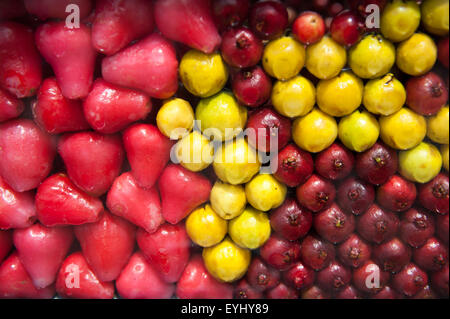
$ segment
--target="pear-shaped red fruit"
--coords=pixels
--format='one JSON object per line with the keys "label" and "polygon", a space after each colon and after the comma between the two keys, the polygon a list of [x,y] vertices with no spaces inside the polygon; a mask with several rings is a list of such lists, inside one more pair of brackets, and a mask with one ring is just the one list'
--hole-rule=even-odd
{"label": "pear-shaped red fruit", "polygon": [[16,229],[13,234],[14,245],[16,248],[21,261],[28,273],[32,279],[34,285],[38,288],[44,288],[55,282],[58,271],[71,246],[74,238],[72,227],[55,227],[49,228],[39,223],[37,223],[25,229]]}
{"label": "pear-shaped red fruit", "polygon": [[154,7],[155,13],[155,20],[158,28],[164,36],[172,40],[179,42],[208,54],[213,52],[217,49],[221,42],[221,38],[218,32],[213,19],[210,0],[157,0]]}
{"label": "pear-shaped red fruit", "polygon": [[56,290],[59,296],[63,298],[86,299],[112,299],[114,296],[114,284],[111,282],[101,282],[89,266],[85,258],[81,252],[75,252],[65,259],[59,271],[56,283]]}
{"label": "pear-shaped red fruit", "polygon": [[17,252],[13,252],[0,266],[0,299],[16,299],[20,298],[29,299],[51,299],[55,294],[55,288],[53,285],[42,289],[39,289],[34,286],[31,278],[28,274],[25,268],[21,262]]}
{"label": "pear-shaped red fruit", "polygon": [[127,172],[118,177],[114,182],[107,196],[107,207],[113,214],[119,216],[140,227],[149,233],[155,232],[164,221],[161,211],[161,205],[158,190],[154,187],[149,189],[145,189],[138,186],[134,178],[131,173]]}
{"label": "pear-shaped red fruit", "polygon": [[99,280],[106,282],[115,280],[119,275],[123,268],[127,263],[133,251],[135,240],[136,227],[120,217],[112,215],[105,211],[99,221],[75,227],[75,234],[81,246],[83,254],[91,268]]}
{"label": "pear-shaped red fruit", "polygon": [[142,252],[136,252],[130,259],[128,263],[125,267],[116,281],[116,287],[120,297],[127,299],[168,299],[172,297],[174,293],[175,287],[173,284],[167,283],[162,279],[159,274],[145,258]]}
{"label": "pear-shaped red fruit", "polygon": [[205,267],[201,255],[196,255],[190,260],[177,284],[176,293],[177,297],[181,299],[233,299],[233,287],[229,284],[220,282],[213,278],[208,272]]}
{"label": "pear-shaped red fruit", "polygon": [[0,230],[0,264],[9,253],[13,245],[12,236],[12,231],[4,231]]}
{"label": "pear-shaped red fruit", "polygon": [[173,145],[173,142],[163,135],[156,126],[148,124],[135,124],[123,132],[123,141],[129,163],[131,167],[131,173],[140,187],[149,188],[153,187],[170,158],[170,152]]}
{"label": "pear-shaped red fruit", "polygon": [[137,233],[137,242],[142,252],[152,265],[159,273],[164,280],[169,283],[173,283],[178,281],[184,269],[188,262],[190,255],[191,242],[188,236],[184,225],[182,224],[176,225],[164,224],[153,234],[146,233],[143,229],[139,229]]}
{"label": "pear-shaped red fruit", "polygon": [[169,164],[163,172],[159,180],[158,184],[162,200],[162,213],[165,220],[172,224],[177,224],[191,213],[195,208],[208,201],[212,187],[211,183],[207,178],[200,174],[192,172],[179,165]]}
{"label": "pear-shaped red fruit", "polygon": [[0,87],[0,122],[2,122],[19,117],[21,115],[25,108],[24,104],[22,100],[18,99],[13,95]]}

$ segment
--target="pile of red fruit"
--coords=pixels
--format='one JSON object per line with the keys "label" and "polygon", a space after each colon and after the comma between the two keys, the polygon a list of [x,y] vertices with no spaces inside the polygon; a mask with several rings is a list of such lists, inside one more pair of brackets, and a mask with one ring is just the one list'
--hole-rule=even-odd
{"label": "pile of red fruit", "polygon": [[[148,298],[283,299],[368,298],[389,299],[449,298],[448,61],[448,0],[401,1],[397,0],[288,0],[284,1],[214,0],[0,0],[0,298]],[[234,151],[225,146],[210,154],[205,129],[216,128],[221,142],[236,138]],[[244,149],[255,157],[256,164],[216,163],[219,153],[235,155]],[[273,175],[259,174],[258,156],[278,152]],[[212,158],[193,164],[177,151],[187,144]],[[233,129],[259,128],[262,136],[239,137],[224,135],[226,125]],[[186,130],[188,135],[170,136],[177,127]],[[277,129],[278,148],[271,145],[273,129]],[[201,120],[204,127],[194,131],[194,119]],[[172,163],[174,149],[181,163]]]}

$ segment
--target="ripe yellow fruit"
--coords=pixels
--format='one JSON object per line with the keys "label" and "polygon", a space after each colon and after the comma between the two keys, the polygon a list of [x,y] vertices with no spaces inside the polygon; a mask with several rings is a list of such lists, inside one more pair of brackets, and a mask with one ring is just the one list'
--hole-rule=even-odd
{"label": "ripe yellow fruit", "polygon": [[416,33],[405,41],[400,44],[397,49],[397,65],[403,72],[412,76],[420,76],[425,74],[431,70],[435,64],[437,59],[437,46],[431,37],[423,33]]}
{"label": "ripe yellow fruit", "polygon": [[436,177],[441,170],[443,162],[441,154],[435,146],[431,144],[422,142],[419,145],[412,149],[407,151],[403,151],[399,153],[399,171],[402,176],[411,181],[419,183],[427,183]]}
{"label": "ripe yellow fruit", "polygon": [[279,207],[284,201],[286,197],[288,187],[274,178],[273,175],[265,174],[260,174],[255,176],[252,180],[245,185],[245,190],[247,199],[249,203],[255,208],[261,211],[268,211],[275,208]]}
{"label": "ripe yellow fruit", "polygon": [[214,148],[211,142],[204,136],[198,131],[195,131],[190,134],[177,143],[175,147],[175,154],[180,164],[185,168],[189,170],[194,172],[198,172],[203,170],[207,168],[213,161],[214,155]]}
{"label": "ripe yellow fruit", "polygon": [[229,233],[233,241],[238,245],[244,248],[252,249],[257,249],[263,245],[269,238],[271,234],[271,227],[268,215],[251,207],[247,207],[240,216],[230,221],[229,226]]}
{"label": "ripe yellow fruit", "polygon": [[402,0],[393,0],[387,4],[381,16],[381,31],[384,37],[394,42],[400,42],[406,40],[416,31],[420,24],[421,20],[421,13],[419,5],[413,0],[406,1]]}
{"label": "ripe yellow fruit", "polygon": [[164,102],[164,103],[158,112],[156,119],[157,125],[159,129],[165,136],[174,140],[179,139],[183,137],[191,132],[193,128],[194,124],[194,112],[189,102],[182,99],[177,98],[173,98]]}
{"label": "ripe yellow fruit", "polygon": [[440,110],[436,115],[432,116],[427,119],[427,136],[434,142],[440,144],[449,144],[449,106],[447,105]]}
{"label": "ripe yellow fruit", "polygon": [[427,0],[422,3],[422,20],[426,30],[431,33],[437,35],[441,36],[448,35],[449,31],[449,0]]}
{"label": "ripe yellow fruit", "polygon": [[403,107],[406,101],[406,91],[402,83],[394,77],[393,73],[390,73],[381,78],[372,80],[367,83],[364,90],[363,103],[366,109],[373,114],[387,116],[395,113]]}
{"label": "ripe yellow fruit", "polygon": [[211,191],[210,200],[212,206],[215,212],[225,220],[229,220],[238,217],[244,210],[246,206],[247,202],[245,191],[243,185],[233,185],[221,182],[219,179],[214,185]]}
{"label": "ripe yellow fruit", "polygon": [[220,217],[212,208],[209,204],[203,207],[197,208],[188,217],[186,221],[186,230],[189,236],[194,243],[202,247],[211,247],[221,242],[227,234],[228,228],[228,222]]}
{"label": "ripe yellow fruit", "polygon": [[379,137],[380,129],[377,119],[368,112],[364,111],[363,112],[355,111],[355,112],[341,119],[339,126],[339,137],[342,143],[348,148],[357,152],[363,152],[369,149],[375,144]]}

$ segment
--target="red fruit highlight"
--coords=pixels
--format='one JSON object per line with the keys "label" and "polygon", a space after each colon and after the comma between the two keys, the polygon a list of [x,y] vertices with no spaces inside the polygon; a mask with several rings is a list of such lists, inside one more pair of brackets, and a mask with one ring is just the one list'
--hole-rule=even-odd
{"label": "red fruit highlight", "polygon": [[377,202],[382,206],[387,209],[392,211],[399,212],[405,211],[412,207],[417,195],[417,192],[415,184],[406,180],[398,175],[394,175],[384,184],[378,188],[377,193]]}
{"label": "red fruit highlight", "polygon": [[311,269],[302,264],[303,263],[298,262],[291,267],[288,271],[284,273],[284,279],[285,283],[299,290],[304,289],[310,287],[314,284],[315,278],[316,276],[314,270]]}
{"label": "red fruit highlight", "polygon": [[[377,294],[383,291],[386,286],[389,282],[391,277],[390,273],[383,271],[374,261],[369,260],[360,267],[354,270],[353,275],[353,285],[359,290],[366,293],[373,294]],[[386,290],[383,294],[387,292]],[[376,297],[382,297],[381,296]]]}
{"label": "red fruit highlight", "polygon": [[58,134],[85,130],[89,129],[89,125],[84,117],[81,100],[71,100],[64,97],[60,88],[55,78],[49,78],[44,80],[38,91],[37,99],[32,105],[32,109],[35,122],[46,131],[51,134]]}
{"label": "red fruit highlight", "polygon": [[19,117],[25,109],[24,103],[13,95],[0,87],[0,122],[2,122]]}
{"label": "red fruit highlight", "polygon": [[421,247],[415,250],[413,255],[414,261],[419,267],[426,271],[433,271],[431,272],[439,271],[448,264],[448,248],[441,242],[437,239],[433,237],[428,239],[426,243]]}
{"label": "red fruit highlight", "polygon": [[337,191],[337,200],[340,207],[345,211],[353,214],[358,216],[364,213],[373,203],[375,199],[375,191],[374,187],[370,184],[359,179],[354,177],[351,177],[342,182]]}
{"label": "red fruit highlight", "polygon": [[271,266],[281,271],[288,270],[293,264],[299,260],[300,250],[300,243],[288,241],[282,238],[275,234],[271,236],[265,244],[261,247],[260,252],[262,258],[266,262]]}
{"label": "red fruit highlight", "polygon": [[221,32],[229,28],[233,27],[237,27],[243,24],[247,17],[250,6],[250,0],[217,0],[212,2],[212,11],[215,23],[218,28]]}
{"label": "red fruit highlight", "polygon": [[336,261],[332,261],[329,265],[318,273],[316,282],[319,287],[326,291],[333,292],[337,292],[341,291],[351,282],[352,278],[352,271]]}
{"label": "red fruit highlight", "polygon": [[234,292],[234,298],[237,299],[244,299],[242,300],[251,299],[263,299],[263,294],[259,291],[254,288],[248,283],[246,279],[242,279],[236,286]]}
{"label": "red fruit highlight", "polygon": [[175,290],[175,286],[165,282],[160,278],[159,274],[145,258],[141,252],[136,252],[131,257],[119,276],[116,281],[116,286],[119,296],[126,299],[170,299],[173,295]]}
{"label": "red fruit highlight", "polygon": [[212,14],[211,5],[211,1],[207,0],[156,0],[154,9],[155,15],[155,20],[158,28],[164,36],[172,40],[179,42],[208,54],[213,52],[217,49],[221,42],[221,38],[216,28]]}
{"label": "red fruit highlight", "polygon": [[276,1],[261,1],[253,4],[250,9],[249,19],[249,23],[252,30],[258,37],[264,40],[271,40],[277,38],[283,34],[288,25],[288,13],[284,4]]}
{"label": "red fruit highlight", "polygon": [[417,208],[413,208],[403,213],[400,225],[399,231],[400,237],[404,242],[415,248],[417,248],[425,244],[428,239],[432,237],[435,232],[435,221],[432,215],[425,211]]}
{"label": "red fruit highlight", "polygon": [[365,263],[370,259],[372,252],[371,246],[356,234],[351,234],[348,239],[340,244],[337,248],[337,253],[341,262],[348,267],[357,268],[361,267]]}
{"label": "red fruit highlight", "polygon": [[246,68],[254,66],[260,61],[264,50],[264,46],[261,40],[255,36],[251,30],[245,27],[231,29],[224,33],[220,50],[221,50],[222,56],[226,63],[232,67],[239,68]]}
{"label": "red fruit highlight", "polygon": [[36,194],[36,208],[39,221],[46,226],[71,225],[78,225],[96,222],[99,218],[103,210],[103,204],[100,200],[87,194],[80,189],[64,174],[56,174],[45,180],[39,187]]}
{"label": "red fruit highlight", "polygon": [[298,40],[304,44],[308,45],[313,44],[319,41],[324,35],[326,31],[325,23],[321,15],[315,12],[311,11],[305,11],[298,16],[295,20],[292,26],[292,31],[294,35]]}
{"label": "red fruit highlight", "polygon": [[66,27],[65,22],[50,22],[40,26],[37,30],[35,36],[35,40],[38,48],[41,54],[47,62],[51,65],[63,95],[67,98],[72,99],[78,99],[86,97],[90,90],[92,84],[96,57],[96,53],[91,44],[91,29],[82,23],[79,28],[70,29]]}
{"label": "red fruit highlight", "polygon": [[30,97],[34,95],[40,84],[42,79],[42,61],[36,48],[34,41],[32,29],[19,23],[11,22],[0,22],[0,86],[18,98]]}
{"label": "red fruit highlight", "polygon": [[272,83],[270,78],[259,65],[252,68],[241,70],[232,76],[232,83],[231,83],[233,92],[239,102],[248,107],[254,108],[262,105],[269,100],[272,90]]}
{"label": "red fruit highlight", "polygon": [[428,283],[428,277],[426,273],[416,265],[414,263],[410,263],[399,273],[394,276],[392,282],[393,287],[400,293],[409,297],[411,297],[415,295],[425,287]]}
{"label": "red fruit highlight", "polygon": [[333,203],[336,195],[336,191],[334,185],[330,181],[326,180],[321,177],[317,175],[312,175],[306,182],[298,187],[296,191],[297,198],[300,204],[304,206],[314,212],[318,212],[330,207]]}
{"label": "red fruit highlight", "polygon": [[398,294],[395,290],[388,286],[385,286],[384,288],[377,293],[372,296],[372,299],[392,300],[398,299],[402,299],[402,296]]}
{"label": "red fruit highlight", "polygon": [[351,300],[354,299],[361,299],[361,294],[354,286],[350,285],[349,285],[341,291],[336,294],[335,297],[337,299]]}
{"label": "red fruit highlight", "polygon": [[316,170],[318,174],[325,178],[332,180],[338,180],[342,179],[346,177],[352,172],[355,161],[354,156],[351,151],[346,148],[338,143],[336,143],[331,146],[317,155],[315,160]]}
{"label": "red fruit highlight", "polygon": [[391,240],[380,245],[374,247],[373,252],[373,258],[381,268],[385,271],[393,273],[397,273],[405,266],[411,261],[412,252],[410,247],[406,245],[401,241],[397,237]]}
{"label": "red fruit highlight", "polygon": [[36,16],[40,19],[45,20],[51,18],[65,19],[70,13],[66,12],[66,9],[69,4],[73,4],[78,6],[80,14],[80,19],[87,17],[90,13],[92,9],[92,0],[24,0],[25,6],[29,14]]}
{"label": "red fruit highlight", "polygon": [[50,136],[43,132],[33,121],[26,119],[16,119],[0,124],[0,174],[6,182],[17,192],[24,192],[36,188],[40,183],[50,172],[55,154],[54,147]]}
{"label": "red fruit highlight", "polygon": [[272,169],[274,172],[274,176],[276,179],[290,187],[296,187],[310,178],[314,170],[314,162],[310,153],[302,150],[293,144],[289,144],[278,154],[277,167],[273,164]]}
{"label": "red fruit highlight", "polygon": [[355,229],[355,218],[353,214],[343,212],[341,208],[337,204],[332,204],[332,206],[324,210],[317,214],[314,218],[314,227],[318,234],[330,242],[335,244],[340,243],[346,239],[347,239],[350,234],[352,234]]}
{"label": "red fruit highlight", "polygon": [[145,256],[166,282],[173,283],[177,282],[180,278],[190,258],[190,252],[191,242],[187,234],[183,224],[174,225],[164,224],[157,231],[152,234],[147,233],[143,229],[139,229],[136,236],[138,245]]}
{"label": "red fruit highlight", "polygon": [[366,240],[372,243],[379,244],[394,237],[398,230],[399,226],[399,219],[397,215],[389,211],[381,209],[380,207],[374,204],[364,214],[357,219],[357,224],[356,228],[359,234]]}
{"label": "red fruit highlight", "polygon": [[413,297],[412,299],[439,299],[437,294],[431,289],[430,285],[428,285],[425,287],[414,296]]}
{"label": "red fruit highlight", "polygon": [[263,260],[259,257],[255,256],[252,260],[247,273],[247,280],[250,285],[257,290],[262,292],[273,289],[279,284],[280,280],[280,272],[272,267],[267,266]]}
{"label": "red fruit highlight", "polygon": [[437,114],[442,107],[448,102],[448,89],[443,79],[435,73],[430,72],[420,77],[414,77],[408,80],[406,84],[407,99],[406,104],[414,111],[421,115],[429,116]]}
{"label": "red fruit highlight", "polygon": [[449,191],[450,193],[449,179],[448,175],[441,173],[431,181],[425,184],[419,185],[418,192],[418,196],[420,204],[427,209],[433,212],[438,214],[445,215],[449,213]]}
{"label": "red fruit highlight", "polygon": [[6,231],[0,230],[0,263],[7,257],[13,246],[12,233],[12,231]]}
{"label": "red fruit highlight", "polygon": [[278,300],[287,299],[285,300],[291,299],[296,300],[294,299],[299,299],[299,296],[297,291],[293,288],[289,287],[283,283],[280,283],[279,285],[266,293],[266,298],[269,299],[274,299]]}
{"label": "red fruit highlight", "polygon": [[357,13],[350,10],[344,10],[337,14],[333,19],[330,28],[331,35],[334,40],[339,43],[346,46],[351,46],[357,43],[361,39],[363,34],[365,31],[365,24],[363,20]]}
{"label": "red fruit highlight", "polygon": [[58,271],[72,244],[74,237],[72,228],[68,227],[55,227],[49,228],[44,226],[39,223],[37,223],[25,229],[15,229],[13,235],[14,245],[16,248],[20,259],[23,265],[32,279],[34,286],[39,289],[47,287],[54,283],[56,279]]}
{"label": "red fruit highlight", "polygon": [[315,235],[310,235],[301,242],[300,255],[300,260],[307,266],[317,271],[318,271],[328,266],[331,261],[335,258],[335,251],[334,246],[330,243],[319,237]]}

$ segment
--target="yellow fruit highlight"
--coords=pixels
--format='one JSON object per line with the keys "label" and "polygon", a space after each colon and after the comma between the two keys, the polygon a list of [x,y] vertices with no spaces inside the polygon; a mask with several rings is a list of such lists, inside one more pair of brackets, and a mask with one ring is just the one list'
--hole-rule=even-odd
{"label": "yellow fruit highlight", "polygon": [[432,38],[423,33],[416,33],[405,41],[400,44],[397,49],[397,65],[403,72],[413,76],[420,76],[425,74],[432,69],[437,59],[437,48]]}
{"label": "yellow fruit highlight", "polygon": [[339,76],[329,80],[324,80],[320,81],[317,87],[317,103],[320,109],[329,115],[336,117],[341,117],[350,114],[360,106],[362,102],[364,86],[363,82],[351,72],[347,71],[341,73]]}
{"label": "yellow fruit highlight", "polygon": [[449,0],[425,0],[422,5],[422,20],[423,24],[428,31],[433,34],[441,36],[447,35],[449,32]]}
{"label": "yellow fruit highlight", "polygon": [[210,205],[205,205],[204,207],[198,208],[189,215],[186,221],[186,230],[189,236],[194,243],[202,247],[211,247],[221,242],[227,234],[228,228],[228,222],[220,217],[212,208]]}
{"label": "yellow fruit highlight", "polygon": [[179,71],[180,77],[184,85],[189,92],[196,96],[204,98],[209,97],[221,91],[227,82],[228,78],[228,70],[220,54],[218,53],[206,54],[200,51],[194,50],[189,50],[183,57],[180,63]]}
{"label": "yellow fruit highlight", "polygon": [[402,83],[395,78],[393,74],[390,73],[381,78],[372,80],[367,83],[364,90],[363,103],[366,109],[373,114],[387,116],[395,113],[403,107],[406,101],[406,91]]}
{"label": "yellow fruit highlight", "polygon": [[332,145],[338,135],[338,126],[335,119],[315,107],[310,113],[303,117],[296,119],[293,124],[292,131],[292,135],[295,143],[302,149],[312,153],[318,153]]}
{"label": "yellow fruit highlight", "polygon": [[244,248],[252,249],[256,249],[262,246],[269,238],[271,234],[271,227],[268,215],[251,207],[247,207],[240,216],[230,221],[229,226],[229,233],[233,241],[238,245]]}
{"label": "yellow fruit highlight", "polygon": [[183,167],[194,172],[198,172],[203,170],[207,168],[213,161],[214,155],[214,148],[211,142],[198,131],[195,131],[190,134],[177,143],[175,147],[175,153],[178,160]]}
{"label": "yellow fruit highlight", "polygon": [[426,119],[422,116],[407,108],[403,108],[390,116],[382,116],[379,120],[381,130],[380,134],[383,141],[390,147],[400,150],[408,150],[418,145],[425,138],[427,130]]}
{"label": "yellow fruit highlight", "polygon": [[448,173],[449,169],[449,146],[448,144],[446,145],[442,145],[441,148],[441,153],[443,161],[443,166]]}
{"label": "yellow fruit highlight", "polygon": [[434,116],[427,118],[427,136],[434,142],[440,144],[449,144],[449,106],[445,106]]}
{"label": "yellow fruit highlight", "polygon": [[194,123],[194,112],[189,102],[178,98],[166,100],[158,112],[156,119],[157,125],[159,129],[165,136],[174,140],[179,139],[183,137],[188,134],[193,129]]}
{"label": "yellow fruit highlight", "polygon": [[394,42],[400,42],[406,40],[416,31],[420,24],[421,20],[421,14],[419,5],[414,1],[395,0],[388,3],[383,11],[381,18],[381,31],[384,37]]}
{"label": "yellow fruit highlight", "polygon": [[251,205],[258,210],[263,211],[268,211],[275,208],[279,207],[284,201],[287,193],[287,186],[281,183],[274,178],[273,175],[265,174],[259,174],[253,178],[250,182],[245,185],[245,190],[247,199],[250,205]]}
{"label": "yellow fruit highlight", "polygon": [[239,216],[244,210],[246,206],[247,202],[245,191],[243,185],[233,185],[222,182],[218,180],[214,185],[211,191],[210,200],[212,206],[215,212],[225,220],[230,220]]}
{"label": "yellow fruit highlight", "polygon": [[264,70],[270,75],[280,80],[287,80],[297,75],[305,65],[305,49],[303,45],[291,37],[285,37],[287,36],[269,42],[266,46],[263,55],[262,61]]}
{"label": "yellow fruit highlight", "polygon": [[316,90],[311,81],[302,76],[298,76],[286,81],[279,81],[274,85],[272,93],[272,103],[274,107],[280,114],[290,118],[292,118],[305,115],[311,111],[315,104],[316,100]]}
{"label": "yellow fruit highlight", "polygon": [[199,103],[196,110],[196,118],[200,123],[203,134],[208,138],[213,138],[217,141],[224,140],[229,140],[241,133],[247,122],[247,109],[243,106],[240,105],[232,94],[228,92],[221,92],[207,99],[202,99]]}
{"label": "yellow fruit highlight", "polygon": [[227,183],[234,185],[244,184],[248,182],[259,172],[261,165],[259,155],[255,149],[248,145],[247,141],[241,137],[232,141],[228,141],[217,150],[214,159],[213,168],[218,178]]}
{"label": "yellow fruit highlight", "polygon": [[251,261],[251,251],[240,247],[233,242],[228,236],[222,243],[210,248],[204,248],[203,253],[203,259],[206,268],[211,275],[220,281],[225,282],[233,282],[243,277],[247,271]]}
{"label": "yellow fruit highlight", "polygon": [[438,149],[434,145],[423,142],[411,150],[399,152],[399,171],[402,176],[411,181],[419,183],[427,183],[437,176],[441,170],[443,162],[442,157]]}
{"label": "yellow fruit highlight", "polygon": [[363,152],[369,149],[375,144],[379,137],[380,129],[377,119],[368,112],[364,111],[362,112],[356,111],[340,120],[339,127],[339,137],[342,143],[348,148],[357,152]]}
{"label": "yellow fruit highlight", "polygon": [[336,77],[347,63],[347,54],[346,49],[335,41],[328,35],[323,37],[320,41],[307,47],[306,52],[306,67],[311,74],[320,79],[324,80]]}

